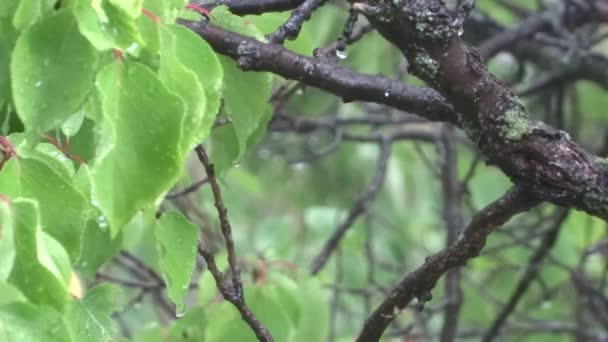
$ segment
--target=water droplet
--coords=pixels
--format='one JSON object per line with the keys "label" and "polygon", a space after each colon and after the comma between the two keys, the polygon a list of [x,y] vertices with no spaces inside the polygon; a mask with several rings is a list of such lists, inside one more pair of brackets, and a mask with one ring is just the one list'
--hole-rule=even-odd
{"label": "water droplet", "polygon": [[136,43],[132,43],[126,50],[126,52],[132,55],[136,54],[137,53],[139,49],[139,45]]}
{"label": "water droplet", "polygon": [[384,93],[384,95],[387,99],[388,98],[390,94],[389,93],[388,91]]}
{"label": "water droplet", "polygon": [[348,56],[348,52],[346,50],[342,50],[338,49],[336,51],[336,56],[340,59],[346,59]]}
{"label": "water droplet", "polygon": [[184,307],[183,309],[183,305],[180,309],[180,307],[176,308],[176,318],[180,318],[184,316],[185,312]]}
{"label": "water droplet", "polygon": [[98,217],[97,222],[100,229],[104,229],[108,227],[107,218],[103,215],[102,215]]}
{"label": "water droplet", "polygon": [[300,163],[296,163],[291,166],[293,170],[297,172],[302,171],[306,168],[306,164],[301,162]]}
{"label": "water droplet", "polygon": [[462,36],[463,32],[464,34],[464,30],[462,27],[458,29],[458,36]]}

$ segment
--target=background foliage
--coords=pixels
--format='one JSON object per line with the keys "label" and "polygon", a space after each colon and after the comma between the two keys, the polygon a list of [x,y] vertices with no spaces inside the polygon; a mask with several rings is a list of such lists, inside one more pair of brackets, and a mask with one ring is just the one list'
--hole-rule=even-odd
{"label": "background foliage", "polygon": [[[205,170],[190,152],[203,140],[220,179],[224,204],[228,209],[248,307],[278,341],[352,341],[365,319],[396,281],[446,244],[440,169],[444,152],[436,142],[407,140],[393,145],[380,193],[349,231],[325,267],[312,277],[310,266],[323,245],[373,177],[380,152],[376,145],[338,139],[332,129],[297,133],[273,128],[270,118],[280,112],[312,119],[361,117],[372,111],[393,115],[393,111],[373,104],[344,103],[329,94],[265,73],[242,72],[233,60],[217,54],[201,37],[175,22],[176,18],[203,19],[199,13],[185,10],[186,0],[67,0],[3,0],[0,4],[0,125],[3,160],[0,171],[0,341],[250,341],[256,338],[233,305],[223,299],[196,248],[200,242],[214,253],[219,269],[231,274],[211,189],[206,183]],[[583,273],[605,301],[607,290],[607,255],[593,251],[608,238],[605,222],[574,210],[556,224],[557,207],[546,205],[520,216],[492,235],[482,255],[463,268],[459,339],[476,339],[491,324],[511,295],[544,233],[560,224],[559,238],[506,328],[508,340],[574,340],[578,329],[605,332],[606,326],[594,319],[575,275]],[[604,89],[588,81],[563,84],[563,127],[583,145],[602,150],[608,102]],[[480,163],[476,149],[457,132],[458,177],[467,180],[463,206],[464,221],[509,189],[511,182],[498,170]],[[412,85],[422,82],[406,74],[400,53],[372,31],[346,50],[337,62],[367,74],[396,75]],[[401,313],[384,340],[437,340],[447,300],[440,285],[422,313],[412,306]],[[331,2],[305,23],[298,39],[285,43],[288,49],[311,57],[315,48],[329,45],[340,36],[348,13],[343,2]],[[240,17],[219,6],[211,14],[213,24],[262,40],[289,18],[289,12]],[[492,71],[507,82],[519,71],[526,75],[514,86],[523,88],[541,71],[505,52],[488,61]],[[499,1],[478,1],[477,8],[503,25],[516,25],[518,17]],[[549,91],[526,97],[526,104],[544,121],[556,120],[546,102]],[[294,90],[278,103],[269,101],[279,86]],[[368,135],[379,128],[361,125],[351,133]],[[520,0],[517,5],[535,11],[537,2]],[[195,182],[201,189],[172,196]],[[601,42],[594,49],[604,52]]]}

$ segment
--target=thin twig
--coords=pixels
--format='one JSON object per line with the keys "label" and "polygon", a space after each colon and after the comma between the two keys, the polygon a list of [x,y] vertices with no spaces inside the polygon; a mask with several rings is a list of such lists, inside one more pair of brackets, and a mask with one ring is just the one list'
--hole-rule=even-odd
{"label": "thin twig", "polygon": [[173,192],[166,195],[165,198],[169,200],[178,198],[189,194],[196,191],[203,185],[209,182],[208,178],[206,177],[204,178],[199,180],[193,183],[184,189]]}
{"label": "thin twig", "polygon": [[320,253],[315,257],[311,267],[311,274],[317,274],[323,268],[331,255],[335,250],[346,233],[352,226],[360,215],[366,212],[370,203],[374,200],[381,189],[385,179],[392,141],[384,139],[381,144],[376,173],[371,183],[363,193],[359,196],[350,210],[346,218],[336,229],[331,236],[326,242]]}
{"label": "thin twig", "polygon": [[543,261],[555,243],[563,223],[567,217],[569,211],[566,209],[561,209],[553,225],[550,230],[546,232],[539,246],[534,254],[530,259],[527,267],[506,305],[505,305],[492,324],[490,328],[485,334],[481,340],[485,342],[493,341],[499,333],[502,326],[506,321],[508,317],[515,309],[519,301],[526,292],[532,282],[536,277],[539,271]]}
{"label": "thin twig", "polygon": [[216,177],[214,166],[210,161],[207,154],[202,145],[198,145],[195,150],[200,161],[205,169],[209,182],[211,186],[220,223],[221,230],[224,238],[228,255],[228,263],[230,268],[232,280],[230,284],[226,283],[225,279],[217,267],[213,255],[199,244],[198,249],[199,254],[205,259],[209,270],[214,278],[218,289],[225,299],[234,305],[240,313],[244,321],[248,324],[255,334],[259,341],[266,342],[270,342],[274,341],[269,332],[255,316],[246,304],[245,299],[244,292],[237,261],[231,225],[228,216],[227,210],[223,203],[220,187]]}
{"label": "thin twig", "polygon": [[[458,178],[457,151],[457,146],[454,132],[454,128],[446,125],[441,138],[440,146],[443,153],[443,162],[441,167],[443,195],[443,214],[447,232],[446,237],[446,248],[456,242],[458,235],[464,227],[461,203],[461,186]],[[462,299],[462,291],[460,283],[461,280],[460,269],[455,268],[447,272],[445,280],[445,287],[447,302],[444,314],[444,319],[440,341],[445,342],[449,342],[454,341],[457,330]]]}

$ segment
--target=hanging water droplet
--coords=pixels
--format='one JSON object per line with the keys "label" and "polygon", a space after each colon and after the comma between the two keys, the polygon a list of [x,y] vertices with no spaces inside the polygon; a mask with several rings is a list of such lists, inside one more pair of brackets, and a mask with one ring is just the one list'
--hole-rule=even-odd
{"label": "hanging water droplet", "polygon": [[107,218],[103,215],[102,215],[98,217],[97,222],[100,229],[104,229],[108,227]]}
{"label": "hanging water droplet", "polygon": [[384,95],[387,99],[388,98],[390,94],[389,93],[388,91],[384,93]]}
{"label": "hanging water droplet", "polygon": [[346,59],[348,56],[348,52],[344,49],[336,49],[336,56],[340,59]]}
{"label": "hanging water droplet", "polygon": [[136,55],[138,53],[139,49],[139,45],[136,43],[132,43],[126,50],[126,52],[132,55]]}
{"label": "hanging water droplet", "polygon": [[180,318],[184,316],[185,315],[185,311],[183,307],[183,304],[181,308],[179,307],[176,308],[176,318]]}
{"label": "hanging water droplet", "polygon": [[458,36],[462,36],[463,32],[464,34],[464,30],[462,27],[458,29]]}

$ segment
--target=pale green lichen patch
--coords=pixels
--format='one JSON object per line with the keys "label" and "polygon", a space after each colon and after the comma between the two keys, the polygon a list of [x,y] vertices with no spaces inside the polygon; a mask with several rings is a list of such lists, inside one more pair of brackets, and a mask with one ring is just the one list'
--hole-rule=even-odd
{"label": "pale green lichen patch", "polygon": [[528,133],[529,127],[529,122],[526,114],[522,106],[515,106],[508,109],[504,112],[503,117],[505,124],[502,130],[503,135],[506,139],[513,140],[520,140],[524,134]]}
{"label": "pale green lichen patch", "polygon": [[595,162],[595,163],[603,167],[608,168],[608,158],[597,157],[596,156],[594,160]]}
{"label": "pale green lichen patch", "polygon": [[439,64],[425,52],[422,51],[417,53],[416,54],[413,62],[417,72],[421,74],[424,78],[431,79],[431,80],[436,78],[439,70]]}
{"label": "pale green lichen patch", "polygon": [[583,203],[586,208],[581,208],[593,214],[594,215],[606,220],[608,217],[608,196],[605,192],[599,191],[592,191],[584,195],[583,199]]}

